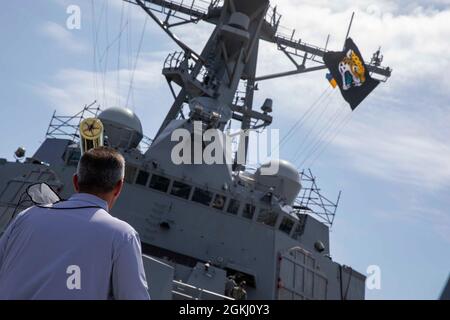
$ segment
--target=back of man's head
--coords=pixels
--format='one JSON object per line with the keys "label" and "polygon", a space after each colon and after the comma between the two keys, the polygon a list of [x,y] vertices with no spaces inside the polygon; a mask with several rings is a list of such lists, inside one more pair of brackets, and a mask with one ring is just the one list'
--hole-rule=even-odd
{"label": "back of man's head", "polygon": [[125,166],[125,161],[122,155],[114,149],[107,147],[98,147],[85,152],[80,159],[77,170],[79,192],[88,193],[101,194],[108,193],[114,190],[118,183],[124,178]]}

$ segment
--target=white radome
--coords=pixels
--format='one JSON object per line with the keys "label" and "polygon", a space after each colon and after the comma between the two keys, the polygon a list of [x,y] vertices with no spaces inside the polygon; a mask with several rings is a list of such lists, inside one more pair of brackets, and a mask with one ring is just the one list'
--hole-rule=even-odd
{"label": "white radome", "polygon": [[139,144],[143,136],[143,131],[141,122],[137,115],[131,110],[127,108],[112,107],[102,111],[98,117],[102,122],[105,128],[105,135],[108,139],[108,143],[113,147],[126,148],[136,148]]}
{"label": "white radome", "polygon": [[[275,195],[283,200],[288,204],[293,204],[301,189],[300,174],[293,164],[285,160],[278,160],[272,160],[258,168],[255,174],[255,178],[257,183],[268,188],[272,188]],[[272,173],[268,168],[279,168],[276,172]]]}
{"label": "white radome", "polygon": [[142,134],[142,125],[140,120],[135,113],[131,110],[127,108],[113,107],[107,109],[100,113],[99,118],[104,123],[105,121],[114,123],[118,125],[122,126],[126,128],[132,129]]}

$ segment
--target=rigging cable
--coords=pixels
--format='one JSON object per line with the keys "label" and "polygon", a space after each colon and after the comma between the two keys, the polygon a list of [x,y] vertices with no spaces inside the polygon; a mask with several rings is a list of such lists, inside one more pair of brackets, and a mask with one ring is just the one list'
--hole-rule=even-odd
{"label": "rigging cable", "polygon": [[123,0],[121,10],[120,24],[120,27],[118,49],[117,69],[117,106],[120,106],[121,101],[120,96],[120,91],[121,93],[120,86],[120,70],[121,44],[122,33],[124,30],[123,24],[124,12],[125,3]]}
{"label": "rigging cable", "polygon": [[287,141],[293,137],[295,132],[295,130],[300,130],[306,122],[306,120],[314,116],[314,112],[329,98],[332,92],[332,90],[331,92],[328,86],[324,91],[319,97],[308,109],[298,121],[293,125],[291,129],[288,133],[282,140],[280,144],[281,146],[287,143]]}
{"label": "rigging cable", "polygon": [[119,29],[119,32],[117,36],[110,42],[108,44],[100,57],[99,61],[102,62],[106,55],[114,44],[118,41],[120,42],[121,37],[123,32],[125,28],[125,26],[124,25],[120,31]]}
{"label": "rigging cable", "polygon": [[96,89],[96,93],[97,101],[99,101],[100,92],[100,88],[99,82],[102,81],[102,87],[104,92],[104,77],[100,74],[100,80],[98,80],[99,74],[101,72],[103,72],[101,64],[98,60],[99,46],[99,35],[101,28],[101,24],[105,10],[106,2],[104,1],[101,7],[98,20],[98,24],[94,23],[97,19],[95,12],[94,0],[91,0],[92,12],[93,27],[94,57],[94,86]]}
{"label": "rigging cable", "polygon": [[[105,106],[108,106],[107,99],[106,91],[107,89],[107,77],[108,59],[109,49],[110,48],[106,47],[106,53],[104,65],[102,72],[103,72],[102,78],[103,76],[103,102]],[[105,0],[105,4],[104,8],[105,12],[105,29],[106,43],[109,43],[109,35],[108,14],[108,10],[109,6],[108,4],[108,0]],[[99,62],[101,66],[102,61],[99,61]]]}
{"label": "rigging cable", "polygon": [[92,31],[93,53],[93,74],[94,88],[96,100],[98,101],[99,97],[98,79],[97,78],[98,74],[97,73],[97,49],[96,51],[98,39],[97,34],[97,26],[95,20],[96,22],[95,9],[94,0],[91,0],[92,25]]}
{"label": "rigging cable", "polygon": [[[99,44],[99,34],[101,30],[101,25],[105,12],[106,4],[107,4],[106,0],[101,7],[100,13],[99,15],[98,24],[96,24],[95,31],[95,63],[97,67],[98,64],[98,68],[96,67],[96,77],[98,77],[100,72],[101,73],[103,73],[101,64],[98,60]],[[102,81],[102,86],[104,92],[104,77],[100,74],[100,81]],[[98,91],[100,91],[100,89],[98,84]],[[100,92],[98,92],[98,96],[100,96]]]}
{"label": "rigging cable", "polygon": [[303,156],[307,157],[315,150],[318,144],[319,146],[322,142],[323,144],[323,139],[332,129],[334,125],[341,115],[342,114],[342,110],[338,109],[336,109],[334,113],[328,120],[325,126],[319,131],[317,135],[317,139],[312,141],[312,143],[309,143],[305,148]]}
{"label": "rigging cable", "polygon": [[[271,151],[270,155],[271,155],[276,151],[282,147],[293,135],[293,134],[296,129],[300,129],[303,125],[305,121],[318,103],[324,98],[329,90],[329,86],[328,85],[318,98],[314,101],[303,115],[293,124],[289,130],[283,137],[280,141]],[[328,92],[329,95],[332,92]]]}
{"label": "rigging cable", "polygon": [[[120,106],[120,45],[120,40],[122,36],[122,34],[125,29],[126,24],[125,27],[124,25],[120,31],[119,29],[119,33],[114,39],[114,40],[109,43],[106,48],[99,60],[100,65],[106,55],[106,58],[109,51],[118,40],[119,42],[119,50],[117,66],[117,101],[117,105]],[[105,63],[104,76],[104,80],[107,76],[107,66]],[[105,89],[105,84],[104,87]]]}
{"label": "rigging cable", "polygon": [[131,77],[130,84],[128,92],[127,100],[126,101],[126,105],[128,105],[128,104],[132,90],[133,92],[133,87],[134,77],[137,66],[137,65],[142,47],[144,37],[148,20],[148,16],[147,16],[144,22],[144,23],[140,39],[138,49],[136,56],[136,58],[133,69]]}
{"label": "rigging cable", "polygon": [[[305,142],[307,147],[308,143],[306,143],[315,130],[315,129],[320,122],[331,103],[332,102],[335,95],[335,90],[334,92],[328,96],[327,101],[323,101],[323,103],[320,107],[324,105],[323,109],[316,118],[313,124],[308,131],[305,136],[300,143],[294,155],[293,159],[295,159],[299,156],[301,156],[301,154],[304,148]],[[314,143],[315,139],[313,136],[311,142]]]}
{"label": "rigging cable", "polygon": [[[131,6],[129,6],[128,9],[127,13],[128,15],[127,20],[128,18],[129,23],[127,26],[127,56],[128,62],[127,66],[129,73],[129,80],[131,84],[132,74],[132,64],[131,60],[132,52],[132,29],[131,10]],[[128,103],[128,98],[125,105],[125,107],[129,108]]]}
{"label": "rigging cable", "polygon": [[[312,161],[309,167],[313,166],[320,157],[334,141],[337,137],[348,124],[352,118],[353,112],[349,114],[344,118],[343,118],[336,128],[334,135],[332,135],[328,141],[322,148],[317,155]],[[307,158],[305,161],[306,162]]]}
{"label": "rigging cable", "polygon": [[312,141],[304,150],[304,157],[302,162],[300,163],[299,168],[303,165],[306,160],[324,143],[324,138],[328,136],[332,132],[335,125],[339,120],[345,112],[343,107],[345,103],[341,103],[332,116],[328,120],[325,126],[319,131],[317,135],[317,139]]}

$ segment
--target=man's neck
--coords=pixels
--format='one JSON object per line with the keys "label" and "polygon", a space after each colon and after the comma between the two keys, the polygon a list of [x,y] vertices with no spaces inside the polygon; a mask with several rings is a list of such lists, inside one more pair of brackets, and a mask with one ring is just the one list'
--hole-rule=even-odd
{"label": "man's neck", "polygon": [[112,208],[111,207],[113,197],[108,193],[101,193],[89,192],[80,190],[78,193],[83,193],[92,195],[97,197],[103,200],[107,203],[108,209]]}

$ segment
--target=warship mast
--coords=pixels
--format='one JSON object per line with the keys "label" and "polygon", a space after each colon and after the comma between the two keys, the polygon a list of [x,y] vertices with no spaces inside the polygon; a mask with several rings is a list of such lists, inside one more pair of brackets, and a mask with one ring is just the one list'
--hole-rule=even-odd
{"label": "warship mast", "polygon": [[[258,82],[270,79],[279,78],[327,69],[322,59],[327,50],[316,46],[310,45],[296,38],[295,30],[288,36],[279,32],[281,17],[276,7],[272,7],[268,0],[249,0],[245,1],[227,0],[196,1],[140,0],[124,0],[142,8],[176,43],[184,51],[180,54],[171,54],[167,59],[163,70],[174,96],[174,101],[155,138],[155,140],[168,124],[182,115],[183,105],[190,102],[192,98],[200,96],[209,98],[209,103],[229,110],[220,114],[226,121],[222,120],[218,129],[223,129],[230,113],[232,119],[241,122],[241,133],[239,149],[245,156],[235,169],[244,170],[248,151],[249,138],[246,133],[250,130],[266,127],[272,123],[272,99],[266,99],[261,112],[255,111],[253,106],[254,94]],[[295,66],[292,71],[259,76],[256,75],[258,60],[258,52],[260,39],[275,44]],[[172,28],[200,21],[204,21],[215,25],[215,29],[200,55],[196,53],[172,32]],[[391,68],[381,66],[379,60],[372,60],[368,65],[369,71],[386,81],[391,75]],[[245,86],[244,96],[240,97],[236,92],[241,80]],[[171,82],[181,85],[181,91],[176,95]],[[165,18],[160,21],[156,13],[162,14]],[[258,125],[251,125],[263,121]]]}

